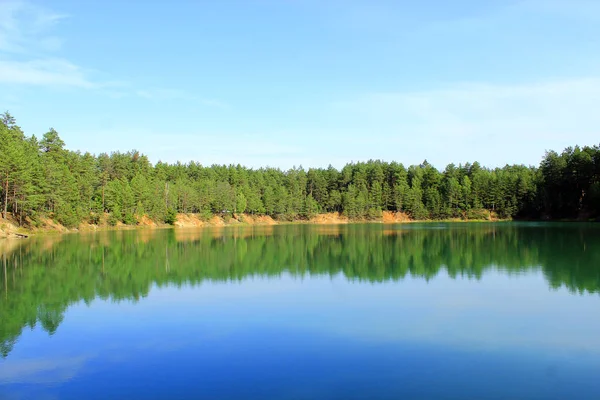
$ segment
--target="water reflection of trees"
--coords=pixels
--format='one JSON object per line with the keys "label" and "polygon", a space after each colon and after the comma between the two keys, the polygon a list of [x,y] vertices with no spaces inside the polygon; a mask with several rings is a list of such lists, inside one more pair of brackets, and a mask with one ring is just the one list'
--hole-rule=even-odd
{"label": "water reflection of trees", "polygon": [[77,236],[56,236],[28,241],[0,241],[2,257],[0,300],[0,351],[5,357],[24,328],[40,324],[50,335],[56,331],[68,306],[79,301],[90,302],[96,298],[118,301],[126,299],[136,301],[148,295],[151,285],[196,285],[206,281],[238,281],[255,276],[276,276],[286,273],[296,276],[331,276],[341,274],[351,280],[375,282],[402,280],[406,275],[430,280],[444,269],[452,277],[482,278],[486,270],[499,269],[508,273],[520,273],[540,268],[552,288],[566,287],[573,293],[597,293],[600,287],[600,230],[590,225],[544,225],[537,227],[516,224],[480,225],[465,224],[451,229],[437,229],[440,225],[427,225],[424,230],[416,226],[356,225],[320,227],[302,226],[274,227],[243,227],[236,229],[176,230],[149,230],[137,232],[106,232]]}

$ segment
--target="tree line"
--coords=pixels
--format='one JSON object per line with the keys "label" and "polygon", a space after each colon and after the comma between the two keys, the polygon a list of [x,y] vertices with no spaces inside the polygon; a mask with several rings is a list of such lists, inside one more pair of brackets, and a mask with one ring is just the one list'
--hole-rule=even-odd
{"label": "tree line", "polygon": [[507,274],[541,271],[550,287],[556,289],[563,287],[574,293],[600,293],[600,231],[594,226],[580,224],[555,227],[545,224],[541,227],[522,226],[517,224],[482,224],[444,229],[415,227],[391,229],[383,225],[350,225],[330,227],[323,233],[313,226],[299,225],[272,227],[243,226],[230,229],[206,230],[183,232],[175,230],[119,231],[76,236],[55,236],[26,241],[4,242],[15,247],[4,252],[0,264],[0,353],[7,356],[25,327],[42,326],[50,335],[56,331],[70,305],[83,301],[88,304],[97,299],[113,301],[137,301],[147,296],[153,286],[159,287],[188,285],[199,286],[208,281],[240,281],[255,277],[277,277],[284,273],[298,278],[319,276],[326,277],[344,276],[347,280],[372,282],[399,281],[410,276],[428,280],[443,272],[454,278],[485,279],[486,272],[498,269]]}
{"label": "tree line", "polygon": [[135,224],[144,214],[159,222],[174,223],[177,213],[197,213],[204,217],[245,213],[270,216],[280,220],[306,219],[323,212],[340,212],[355,220],[380,218],[382,211],[404,212],[416,220],[456,218],[484,220],[491,211],[501,218],[597,218],[600,214],[600,146],[569,147],[562,152],[548,151],[539,166],[507,165],[501,168],[486,168],[476,162],[460,165],[450,164],[440,171],[427,162],[406,167],[402,163],[374,160],[347,164],[340,170],[330,166],[326,168],[293,168],[286,171],[276,168],[251,169],[238,165],[218,165],[204,166],[197,162],[171,164],[160,162],[152,165],[146,156],[136,151],[93,154],[67,150],[57,131],[52,128],[39,139],[34,135],[27,137],[7,111],[0,116],[0,210],[4,219],[10,214],[21,224],[38,224],[41,217],[50,217],[70,228],[82,222],[98,223],[105,213],[109,214],[108,223]]}

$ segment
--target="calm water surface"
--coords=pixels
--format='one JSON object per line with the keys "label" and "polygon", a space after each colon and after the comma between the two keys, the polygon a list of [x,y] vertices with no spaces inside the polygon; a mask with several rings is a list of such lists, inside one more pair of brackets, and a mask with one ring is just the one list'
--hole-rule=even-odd
{"label": "calm water surface", "polygon": [[0,242],[2,256],[0,299],[0,399],[506,399],[600,399],[600,226],[573,224],[469,224],[379,225],[246,227],[197,230],[147,230],[59,236]]}

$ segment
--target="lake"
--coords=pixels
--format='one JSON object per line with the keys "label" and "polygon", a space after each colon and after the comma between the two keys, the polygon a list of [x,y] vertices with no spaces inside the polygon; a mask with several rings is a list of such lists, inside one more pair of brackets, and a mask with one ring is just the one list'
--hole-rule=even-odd
{"label": "lake", "polygon": [[518,399],[600,399],[600,225],[587,224],[521,223],[400,224],[396,225],[370,224],[327,226],[300,225],[122,231],[50,236],[0,242],[2,257],[0,291],[0,399]]}

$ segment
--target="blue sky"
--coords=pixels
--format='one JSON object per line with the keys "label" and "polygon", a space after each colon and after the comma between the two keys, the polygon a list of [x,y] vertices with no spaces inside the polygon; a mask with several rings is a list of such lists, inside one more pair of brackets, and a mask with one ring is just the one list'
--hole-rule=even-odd
{"label": "blue sky", "polygon": [[538,164],[545,150],[600,142],[600,2],[595,0],[409,1],[304,0],[142,1],[82,1],[68,0],[22,1],[0,0],[0,109],[10,110],[26,133],[41,135],[53,126],[71,149],[95,152],[138,149],[155,161],[195,160],[205,164],[241,163],[252,167],[341,166],[350,161],[378,159],[414,164],[426,159],[441,169],[449,162],[461,163],[477,160],[490,167],[511,163]]}

